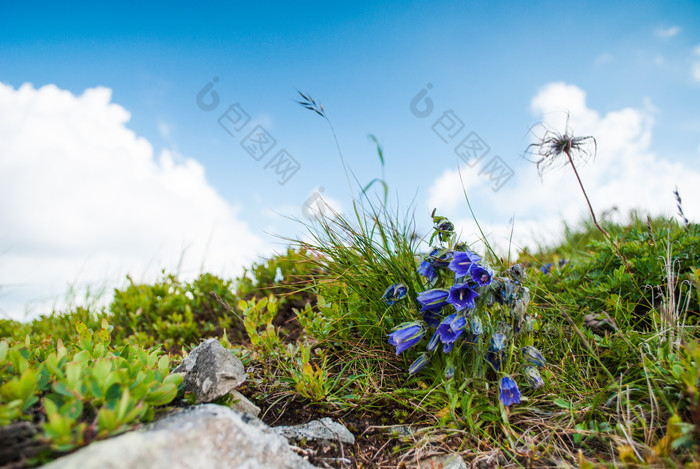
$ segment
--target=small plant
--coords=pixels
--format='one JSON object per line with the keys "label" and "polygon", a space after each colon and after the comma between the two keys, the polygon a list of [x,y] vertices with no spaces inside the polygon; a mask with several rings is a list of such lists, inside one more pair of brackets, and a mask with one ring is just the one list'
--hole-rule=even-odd
{"label": "small plant", "polygon": [[277,329],[272,323],[277,311],[277,301],[275,297],[271,295],[256,302],[254,299],[249,301],[239,300],[238,307],[242,312],[244,327],[245,327],[252,346],[265,354],[278,354],[281,348],[281,339]]}
{"label": "small plant", "polygon": [[325,399],[330,392],[331,384],[327,368],[327,358],[322,356],[320,365],[311,362],[310,352],[310,348],[303,345],[300,348],[300,356],[298,359],[298,368],[292,373],[292,377],[295,383],[295,388],[298,393],[307,398],[313,401],[321,401]]}
{"label": "small plant", "polygon": [[135,423],[153,420],[156,408],[170,403],[175,397],[183,376],[169,374],[169,358],[157,349],[146,350],[133,344],[114,349],[111,343],[112,326],[103,318],[100,330],[93,331],[80,321],[75,324],[76,333],[67,345],[60,338],[55,342],[48,339],[34,345],[28,335],[23,341],[12,343],[6,340],[0,341],[0,409],[0,427],[19,421],[32,421],[34,416],[39,416],[43,436],[54,451],[65,451],[123,431]]}
{"label": "small plant", "polygon": [[417,373],[438,356],[444,378],[449,380],[457,376],[460,381],[485,379],[489,368],[500,383],[500,401],[506,406],[520,403],[520,391],[512,376],[519,372],[535,389],[544,384],[538,369],[546,365],[542,354],[531,344],[535,320],[527,312],[530,296],[529,289],[523,285],[526,278],[524,266],[517,264],[512,266],[504,276],[496,276],[490,266],[464,244],[457,241],[453,225],[447,218],[433,215],[434,229],[430,241],[439,240],[438,244],[420,262],[415,272],[423,277],[424,290],[418,293],[416,298],[420,311],[410,302],[400,302],[406,297],[407,287],[400,283],[389,286],[382,297],[390,309],[404,307],[421,318],[396,326],[388,336],[398,355],[429,337],[425,349],[409,367],[409,374]]}

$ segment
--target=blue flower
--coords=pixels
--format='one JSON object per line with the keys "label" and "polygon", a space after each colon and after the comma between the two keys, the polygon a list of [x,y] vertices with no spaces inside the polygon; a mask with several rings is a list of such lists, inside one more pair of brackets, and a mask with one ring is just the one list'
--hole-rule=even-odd
{"label": "blue flower", "polygon": [[444,344],[449,344],[454,343],[464,330],[466,325],[466,319],[463,315],[455,313],[444,318],[438,327],[436,333],[440,336],[440,341]]}
{"label": "blue flower", "polygon": [[546,275],[550,273],[551,272],[552,264],[553,263],[548,263],[546,264],[540,268],[542,272]]}
{"label": "blue flower", "polygon": [[422,324],[419,322],[410,322],[408,323],[404,323],[398,326],[395,331],[388,335],[389,339],[388,342],[392,345],[396,347],[396,354],[397,356],[402,352],[414,345],[422,338],[426,331]]}
{"label": "blue flower", "polygon": [[520,393],[518,389],[517,385],[513,379],[509,376],[505,376],[501,379],[500,386],[500,400],[505,406],[509,406],[513,404],[520,404]]}
{"label": "blue flower", "polygon": [[432,290],[427,290],[420,293],[417,298],[418,302],[423,305],[421,311],[432,310],[438,310],[448,303],[447,298],[449,294],[449,291],[445,289],[430,289]]}
{"label": "blue flower", "polygon": [[506,339],[504,335],[500,333],[496,333],[491,337],[489,346],[486,357],[488,362],[493,366],[495,370],[500,370],[500,367],[505,355],[505,351],[504,350]]}
{"label": "blue flower", "polygon": [[524,368],[524,374],[526,378],[534,389],[538,389],[540,387],[544,385],[544,381],[541,376],[537,368],[533,366],[528,366]]}
{"label": "blue flower", "polygon": [[463,277],[468,275],[470,267],[482,259],[476,254],[467,249],[466,252],[455,251],[451,261],[447,267],[455,272],[455,278]]}
{"label": "blue flower", "polygon": [[429,361],[431,357],[431,355],[427,353],[421,353],[417,359],[411,364],[408,370],[409,374],[414,374],[424,367]]}
{"label": "blue flower", "polygon": [[543,356],[540,351],[536,348],[532,346],[524,346],[522,350],[523,357],[530,363],[540,368],[544,366],[546,362]]}
{"label": "blue flower", "polygon": [[453,365],[452,364],[448,364],[445,369],[444,374],[445,378],[448,379],[448,380],[453,378],[455,371],[455,369]]}
{"label": "blue flower", "polygon": [[422,317],[425,323],[430,327],[437,327],[440,322],[440,318],[436,310],[429,309],[422,312]]}
{"label": "blue flower", "polygon": [[493,277],[493,273],[490,269],[477,264],[472,264],[471,269],[470,267],[469,272],[473,280],[481,287],[489,285],[491,282]]}
{"label": "blue flower", "polygon": [[397,301],[405,297],[407,293],[407,287],[401,283],[397,283],[387,288],[381,298],[389,305],[393,305]]}
{"label": "blue flower", "polygon": [[429,260],[426,259],[422,261],[417,270],[418,273],[423,276],[429,278],[427,279],[431,282],[437,277],[437,273],[433,265]]}
{"label": "blue flower", "polygon": [[475,308],[474,300],[479,294],[467,285],[466,281],[465,283],[453,285],[450,289],[447,301],[454,306],[457,311],[461,311],[467,308]]}

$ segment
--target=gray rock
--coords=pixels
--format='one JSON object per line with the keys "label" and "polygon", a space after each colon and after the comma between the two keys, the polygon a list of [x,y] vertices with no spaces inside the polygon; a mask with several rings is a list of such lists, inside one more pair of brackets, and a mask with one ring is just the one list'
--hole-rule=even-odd
{"label": "gray rock", "polygon": [[258,417],[261,411],[261,409],[248,399],[244,396],[235,390],[230,393],[233,397],[233,402],[230,407],[235,411],[248,413],[256,417]]}
{"label": "gray rock", "polygon": [[292,426],[280,426],[272,428],[283,436],[291,440],[300,441],[304,439],[311,440],[317,440],[340,441],[344,443],[354,444],[355,440],[354,436],[345,426],[326,417],[319,420],[315,420],[304,424]]}
{"label": "gray rock", "polygon": [[311,469],[315,467],[292,451],[286,440],[256,418],[235,412],[229,408],[212,404],[206,404],[189,408],[164,418],[137,431],[131,432],[103,441],[94,443],[76,452],[45,465],[44,469],[202,469]]}
{"label": "gray rock", "polygon": [[429,458],[420,461],[420,469],[467,469],[467,465],[463,459],[459,454],[453,453],[455,454],[436,456]]}
{"label": "gray rock", "polygon": [[245,381],[246,375],[242,364],[239,359],[221,345],[218,340],[212,338],[207,340],[192,350],[179,366],[174,369],[173,373],[184,373],[183,389],[188,392],[194,392],[197,403],[208,402],[213,402],[233,390]]}

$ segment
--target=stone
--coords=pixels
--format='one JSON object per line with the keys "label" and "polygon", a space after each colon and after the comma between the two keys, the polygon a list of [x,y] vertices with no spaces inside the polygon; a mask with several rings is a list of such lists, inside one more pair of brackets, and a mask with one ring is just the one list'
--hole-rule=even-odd
{"label": "stone", "polygon": [[261,409],[248,399],[237,391],[234,390],[229,393],[233,396],[233,401],[230,408],[238,412],[248,413],[256,417],[258,417],[261,411]]}
{"label": "stone", "polygon": [[202,469],[311,469],[315,467],[294,452],[286,440],[259,420],[247,414],[238,413],[226,407],[213,404],[204,404],[185,409],[135,431],[95,443],[43,466],[44,469]]}
{"label": "stone", "polygon": [[436,456],[421,460],[419,467],[421,469],[467,469],[466,461],[458,454],[453,454]]}
{"label": "stone", "polygon": [[212,402],[224,396],[244,382],[246,377],[243,365],[239,359],[221,345],[218,340],[213,338],[207,340],[198,346],[174,369],[173,373],[184,373],[183,389],[188,392],[194,392],[196,399],[196,403]]}
{"label": "stone", "polygon": [[318,420],[314,420],[305,424],[290,426],[279,426],[272,429],[288,439],[299,441],[304,439],[309,440],[326,440],[334,442],[339,441],[343,443],[354,444],[355,440],[354,435],[343,425],[327,417]]}

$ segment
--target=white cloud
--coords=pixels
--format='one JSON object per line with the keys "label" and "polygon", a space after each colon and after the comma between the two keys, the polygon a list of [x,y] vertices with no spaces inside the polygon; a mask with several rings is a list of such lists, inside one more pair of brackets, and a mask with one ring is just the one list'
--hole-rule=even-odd
{"label": "white cloud", "polygon": [[700,44],[694,50],[691,65],[691,74],[694,80],[700,83]]}
{"label": "white cloud", "polygon": [[[577,86],[560,83],[550,83],[542,88],[532,100],[531,105],[534,115],[552,129],[563,131],[569,114],[569,128],[575,136],[592,136],[596,138],[598,151],[595,161],[576,166],[598,217],[605,211],[615,207],[621,216],[634,209],[670,216],[674,213],[673,189],[677,185],[684,198],[700,200],[700,172],[696,169],[660,158],[650,151],[654,110],[649,103],[639,109],[630,107],[602,113],[588,107],[585,92]],[[481,176],[473,168],[463,167],[462,172],[465,186],[480,222],[489,236],[489,240],[505,252],[510,238],[510,218],[515,217],[513,240],[516,247],[531,246],[560,239],[563,222],[575,224],[588,215],[587,205],[570,167],[562,168],[545,173],[541,182],[533,165],[525,164],[517,168],[515,178],[495,193],[490,190],[488,178]],[[473,240],[477,238],[475,224],[464,216],[466,206],[458,173],[454,170],[447,170],[432,184],[428,205],[449,216],[462,228],[466,238]],[[688,208],[687,217],[700,220],[700,205]]]}
{"label": "white cloud", "polygon": [[673,37],[680,33],[681,29],[679,26],[675,25],[667,28],[659,28],[655,30],[655,35],[660,38],[664,39],[668,39]]}
{"label": "white cloud", "polygon": [[111,90],[100,87],[86,90],[80,97],[49,84],[37,90],[27,83],[17,90],[0,82],[0,311],[19,317],[26,301],[41,298],[33,312],[45,312],[65,291],[69,284],[99,284],[106,281],[123,281],[123,273],[131,273],[138,279],[152,278],[163,268],[174,272],[182,255],[180,270],[184,277],[193,277],[202,269],[223,275],[233,275],[263,252],[263,243],[239,217],[240,207],[230,205],[208,184],[203,167],[193,159],[180,157],[166,150],[156,157],[152,145],[125,127],[131,115],[124,108],[111,102]]}

